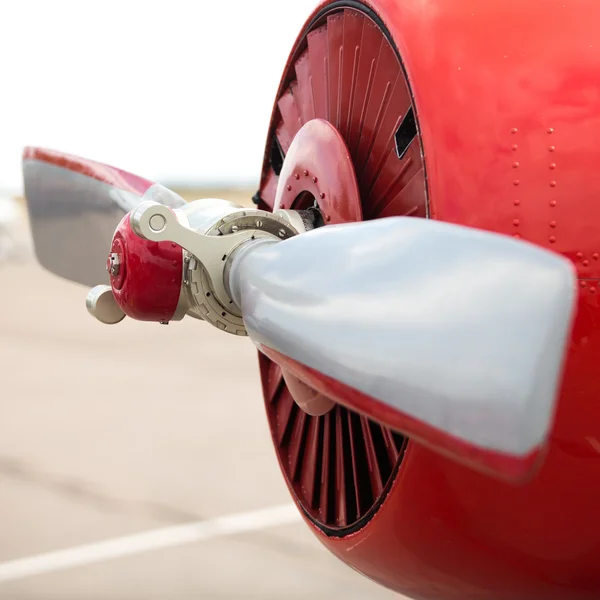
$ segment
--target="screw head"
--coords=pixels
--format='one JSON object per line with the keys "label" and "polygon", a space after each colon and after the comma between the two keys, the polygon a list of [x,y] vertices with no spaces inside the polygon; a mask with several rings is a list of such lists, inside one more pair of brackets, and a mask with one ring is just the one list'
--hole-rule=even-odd
{"label": "screw head", "polygon": [[111,251],[107,262],[106,269],[112,277],[116,277],[119,275],[121,264],[121,258],[119,254]]}

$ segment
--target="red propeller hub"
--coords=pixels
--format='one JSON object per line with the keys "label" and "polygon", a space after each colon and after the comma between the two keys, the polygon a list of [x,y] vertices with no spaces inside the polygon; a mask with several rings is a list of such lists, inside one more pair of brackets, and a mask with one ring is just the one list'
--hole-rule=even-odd
{"label": "red propeller hub", "polygon": [[179,301],[182,287],[183,269],[183,249],[173,242],[153,242],[141,238],[132,230],[129,213],[122,219],[115,232],[107,264],[112,290],[116,301],[126,315],[136,320],[147,321],[168,322],[174,317]]}

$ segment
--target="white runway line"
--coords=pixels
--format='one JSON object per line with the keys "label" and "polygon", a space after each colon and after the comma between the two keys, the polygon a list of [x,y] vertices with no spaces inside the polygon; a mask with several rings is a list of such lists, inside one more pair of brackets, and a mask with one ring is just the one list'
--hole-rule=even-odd
{"label": "white runway line", "polygon": [[301,521],[301,517],[297,508],[292,503],[249,512],[220,517],[213,519],[153,530],[142,533],[79,546],[49,553],[36,555],[0,564],[0,583],[71,568],[175,546],[226,536],[250,532]]}

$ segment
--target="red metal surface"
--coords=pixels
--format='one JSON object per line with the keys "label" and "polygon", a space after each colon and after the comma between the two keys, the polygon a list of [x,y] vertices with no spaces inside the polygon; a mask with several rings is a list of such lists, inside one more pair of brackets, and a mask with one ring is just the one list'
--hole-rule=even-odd
{"label": "red metal surface", "polygon": [[334,406],[333,401],[327,396],[319,392],[291,373],[290,371],[284,369],[282,370],[285,382],[293,398],[300,408],[306,413],[312,416],[320,416],[325,414],[331,410]]}
{"label": "red metal surface", "polygon": [[[474,0],[379,0],[366,3],[381,17],[402,57],[411,88],[422,137],[431,217],[518,236],[562,253],[576,263],[581,280],[579,305],[556,419],[547,456],[535,478],[522,486],[501,482],[411,441],[392,487],[376,515],[361,529],[344,537],[329,537],[308,520],[316,535],[334,553],[364,575],[414,598],[444,600],[596,600],[600,595],[600,483],[600,378],[596,375],[600,360],[600,241],[598,233],[600,185],[600,83],[600,3],[583,0],[490,0],[484,3]],[[383,199],[362,208],[366,218],[403,213],[419,195],[410,191],[411,183],[420,188],[426,175],[419,166],[398,193],[393,187],[399,170],[391,154],[370,160],[380,166],[387,182],[369,180],[369,189]],[[296,57],[305,49],[302,33],[288,64],[281,89],[286,89]],[[356,153],[352,125],[344,134],[354,157]],[[265,162],[264,181],[272,180],[269,164]],[[368,191],[361,182],[363,202]],[[417,146],[411,160],[419,159]]]}
{"label": "red metal surface", "polygon": [[23,160],[32,159],[46,162],[75,172],[108,184],[119,189],[142,196],[153,183],[146,179],[114,167],[90,160],[56,151],[37,147],[26,147],[23,153]]}
{"label": "red metal surface", "polygon": [[119,255],[120,263],[119,273],[110,277],[113,293],[118,304],[125,313],[132,318],[144,321],[168,322],[173,316],[177,308],[181,291],[183,267],[183,252],[180,246],[170,242],[153,242],[141,238],[132,231],[130,223],[130,213],[121,220],[113,238],[111,252]]}
{"label": "red metal surface", "polygon": [[318,203],[325,221],[330,224],[358,221],[362,220],[362,210],[359,192],[353,165],[348,148],[338,131],[328,122],[322,119],[313,119],[304,125],[298,132],[286,156],[280,175],[274,206],[274,210],[281,208],[289,208],[294,204],[294,200],[304,192],[309,192]]}

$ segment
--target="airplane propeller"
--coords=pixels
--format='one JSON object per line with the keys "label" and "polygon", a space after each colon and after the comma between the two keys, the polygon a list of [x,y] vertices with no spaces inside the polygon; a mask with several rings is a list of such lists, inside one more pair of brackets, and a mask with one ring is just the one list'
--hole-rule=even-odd
{"label": "airplane propeller", "polygon": [[30,147],[25,149],[23,156],[24,189],[36,255],[41,265],[50,271],[69,280],[87,285],[94,285],[104,281],[108,285],[108,276],[104,267],[115,228],[123,217],[141,202],[142,195],[153,199],[155,190],[162,189],[161,199],[173,207],[185,206],[185,199],[158,184],[104,164],[51,150]]}
{"label": "airplane propeller", "polygon": [[[543,248],[506,236],[434,220],[400,217],[322,227],[307,213],[224,207],[219,213],[217,200],[183,203],[179,196],[163,187],[111,167],[38,149],[28,149],[24,156],[25,187],[37,255],[44,266],[58,275],[90,285],[103,281],[98,273],[108,254],[108,283],[94,288],[88,296],[88,309],[103,322],[117,322],[126,315],[165,322],[192,314],[231,334],[248,335],[261,351],[314,390],[456,460],[514,482],[530,475],[550,434],[574,308],[576,275],[568,260]],[[144,317],[139,307],[163,302]],[[149,280],[161,282],[162,287],[153,287]]]}

